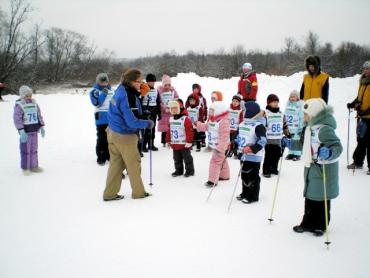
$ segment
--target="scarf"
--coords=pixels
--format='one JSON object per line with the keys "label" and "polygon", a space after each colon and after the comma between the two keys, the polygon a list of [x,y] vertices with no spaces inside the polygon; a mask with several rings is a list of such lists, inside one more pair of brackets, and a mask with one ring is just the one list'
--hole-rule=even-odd
{"label": "scarf", "polygon": [[310,167],[310,166],[312,162],[312,158],[311,141],[311,127],[307,125],[307,126],[305,129],[303,147],[302,153],[304,165],[306,167]]}

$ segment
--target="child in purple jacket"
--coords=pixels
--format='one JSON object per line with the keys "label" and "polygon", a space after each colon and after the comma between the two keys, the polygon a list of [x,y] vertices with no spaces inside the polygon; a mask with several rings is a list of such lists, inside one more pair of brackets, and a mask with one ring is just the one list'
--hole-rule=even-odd
{"label": "child in purple jacket", "polygon": [[45,137],[44,123],[39,106],[33,98],[32,100],[32,90],[29,86],[22,85],[19,90],[20,99],[17,100],[14,109],[14,123],[19,133],[20,137],[21,168],[22,168],[24,175],[28,175],[32,172],[42,172],[42,168],[38,167],[38,132],[40,132],[42,137]]}

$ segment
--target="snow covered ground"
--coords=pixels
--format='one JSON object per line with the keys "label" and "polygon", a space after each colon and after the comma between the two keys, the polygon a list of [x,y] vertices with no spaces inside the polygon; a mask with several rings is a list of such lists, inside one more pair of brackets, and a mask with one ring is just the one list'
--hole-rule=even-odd
{"label": "snow covered ground", "polygon": [[[237,160],[229,159],[232,180],[220,182],[207,204],[206,200],[209,190],[202,185],[207,180],[209,153],[193,153],[196,175],[190,178],[169,176],[173,170],[172,150],[162,148],[157,152],[153,152],[154,184],[151,197],[143,200],[131,200],[128,180],[123,180],[121,192],[127,197],[119,202],[103,202],[102,197],[108,165],[101,167],[95,163],[95,131],[93,110],[87,95],[73,94],[71,89],[54,94],[34,96],[42,109],[46,125],[46,137],[39,140],[39,162],[46,172],[26,177],[22,175],[19,166],[18,135],[13,125],[12,116],[15,96],[4,96],[6,102],[0,103],[0,123],[2,138],[0,146],[0,278],[29,277],[43,278],[66,277],[134,277],[183,278],[268,277],[352,277],[361,278],[370,277],[370,206],[368,201],[370,193],[370,178],[362,169],[353,174],[346,170],[346,151],[342,154],[340,162],[340,197],[332,202],[332,221],[330,225],[330,250],[325,249],[325,237],[317,238],[309,234],[297,234],[292,231],[292,226],[300,223],[303,212],[303,162],[283,161],[277,202],[273,224],[268,222],[274,188],[277,178],[268,179],[262,178],[260,202],[249,206],[234,200],[230,214],[227,209],[239,168]],[[339,135],[345,148],[347,135],[347,112],[345,104],[356,96],[359,76],[330,80],[330,103],[334,106]],[[237,87],[237,78],[226,80],[199,77],[194,74],[180,74],[172,80],[181,97],[186,98],[190,91],[192,83],[199,82],[208,101],[212,90],[221,90],[229,103]],[[263,107],[268,93],[277,93],[284,108],[290,90],[300,88],[302,77],[301,73],[288,77],[259,75],[259,102]],[[142,159],[142,175],[145,185],[149,184],[149,154]],[[351,156],[355,146],[355,121],[352,113],[350,152]],[[237,193],[242,189],[239,181]]]}

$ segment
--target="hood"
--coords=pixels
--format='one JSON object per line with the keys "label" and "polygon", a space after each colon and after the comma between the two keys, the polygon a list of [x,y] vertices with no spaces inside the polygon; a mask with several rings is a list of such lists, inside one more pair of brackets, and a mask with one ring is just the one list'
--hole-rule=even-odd
{"label": "hood", "polygon": [[[189,96],[186,102],[186,106],[189,106],[193,108],[199,106],[199,95],[194,93],[193,93],[190,95]],[[194,105],[190,105],[189,99],[192,98],[195,100],[195,104]]]}
{"label": "hood", "polygon": [[337,125],[335,119],[333,115],[334,111],[332,107],[330,106],[328,106],[315,117],[312,118],[308,123],[309,127],[310,126],[321,124],[329,126],[333,128],[334,129],[336,129]]}
{"label": "hood", "polygon": [[315,69],[314,74],[315,75],[319,74],[321,70],[321,62],[319,57],[317,56],[309,55],[305,60],[305,66],[307,71],[311,74],[312,73],[308,70],[308,66],[311,65],[313,65]]}

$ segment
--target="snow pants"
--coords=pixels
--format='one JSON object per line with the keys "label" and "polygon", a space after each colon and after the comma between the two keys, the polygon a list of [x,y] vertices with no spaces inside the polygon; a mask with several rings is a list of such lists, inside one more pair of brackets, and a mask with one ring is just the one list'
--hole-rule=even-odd
{"label": "snow pants", "polygon": [[[316,201],[305,198],[305,204],[304,215],[302,221],[300,225],[306,228],[311,229],[318,229],[324,231],[326,230],[325,217],[325,205],[324,201]],[[330,210],[331,204],[330,200],[327,200],[328,210],[328,221],[330,221]]]}
{"label": "snow pants", "polygon": [[209,167],[209,174],[208,181],[212,182],[217,184],[220,178],[225,180],[230,179],[230,171],[227,159],[226,158],[224,153],[219,152],[215,150],[213,150],[212,156]]}
{"label": "snow pants", "polygon": [[97,158],[97,162],[103,162],[103,163],[109,160],[110,158],[108,146],[107,135],[106,130],[108,125],[97,125],[96,128],[97,132],[96,151]]}
{"label": "snow pants", "polygon": [[28,137],[27,142],[23,143],[20,142],[21,166],[23,170],[38,168],[38,133],[36,132],[29,132],[31,133],[27,133]]}

